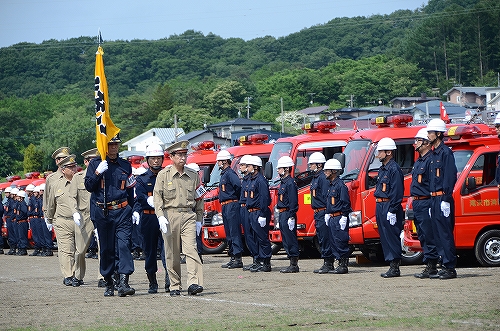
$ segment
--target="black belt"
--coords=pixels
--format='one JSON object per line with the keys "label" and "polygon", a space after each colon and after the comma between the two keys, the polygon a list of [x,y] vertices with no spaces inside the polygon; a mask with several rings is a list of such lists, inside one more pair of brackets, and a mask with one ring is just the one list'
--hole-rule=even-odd
{"label": "black belt", "polygon": [[[128,205],[128,203],[127,199],[123,199],[119,200],[116,200],[109,202],[106,203],[106,209],[114,210],[115,209],[119,209],[124,207]],[[102,208],[104,207],[104,203],[98,202],[96,202],[97,205]]]}

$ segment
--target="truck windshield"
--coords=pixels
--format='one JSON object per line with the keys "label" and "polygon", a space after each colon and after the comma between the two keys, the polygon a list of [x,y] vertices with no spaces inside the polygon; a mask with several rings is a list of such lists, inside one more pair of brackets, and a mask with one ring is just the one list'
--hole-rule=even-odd
{"label": "truck windshield", "polygon": [[456,164],[458,174],[460,174],[473,154],[473,151],[467,150],[457,150],[459,151],[454,151],[455,164]]}
{"label": "truck windshield", "polygon": [[269,158],[269,162],[271,162],[273,166],[273,173],[272,178],[270,181],[271,184],[273,184],[279,180],[279,175],[278,175],[276,167],[278,159],[282,157],[283,156],[291,156],[292,148],[292,143],[286,142],[279,142],[281,143],[276,143],[273,147]]}
{"label": "truck windshield", "polygon": [[370,147],[371,141],[369,140],[351,140],[345,148],[344,153],[346,156],[346,160],[345,164],[344,173],[340,178],[346,181],[349,181],[357,179],[362,165]]}
{"label": "truck windshield", "polygon": [[207,188],[211,187],[215,187],[218,186],[220,179],[220,170],[217,164],[215,164],[214,168],[213,168],[210,176],[210,180],[206,185]]}

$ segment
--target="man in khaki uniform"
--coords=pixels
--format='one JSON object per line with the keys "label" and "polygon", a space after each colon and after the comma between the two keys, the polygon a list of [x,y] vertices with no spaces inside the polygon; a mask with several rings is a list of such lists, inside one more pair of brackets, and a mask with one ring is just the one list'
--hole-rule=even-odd
{"label": "man in khaki uniform", "polygon": [[64,277],[63,284],[67,286],[79,286],[81,283],[79,279],[75,279],[75,254],[76,250],[75,237],[76,228],[80,223],[74,218],[75,210],[75,201],[70,195],[70,191],[71,181],[76,171],[77,164],[75,155],[72,154],[62,159],[58,164],[62,173],[62,177],[52,178],[50,184],[51,188],[48,194],[46,194],[46,215],[48,222],[53,223],[57,235],[58,249],[58,255],[61,271]]}
{"label": "man in khaki uniform", "polygon": [[[84,171],[79,172],[74,175],[70,185],[70,197],[74,200],[73,211],[74,209],[73,218],[77,227],[75,227],[75,269],[73,282],[73,286],[78,286],[83,284],[83,279],[85,275],[86,269],[85,255],[89,245],[94,226],[90,218],[90,197],[91,193],[87,191],[84,184],[84,180],[87,170],[86,168]],[[91,159],[96,157],[98,152],[96,147],[81,154],[84,159],[84,165],[87,167]]]}
{"label": "man in khaki uniform", "polygon": [[185,167],[189,141],[180,141],[167,148],[173,163],[160,171],[157,176],[153,194],[155,211],[162,231],[165,244],[165,254],[167,262],[167,269],[171,283],[171,296],[180,296],[181,280],[181,269],[180,258],[181,248],[186,257],[186,264],[188,276],[188,295],[195,295],[203,291],[203,273],[201,260],[197,252],[196,233],[196,222],[202,222],[203,216],[203,200],[197,192],[201,185],[198,173],[191,169]]}

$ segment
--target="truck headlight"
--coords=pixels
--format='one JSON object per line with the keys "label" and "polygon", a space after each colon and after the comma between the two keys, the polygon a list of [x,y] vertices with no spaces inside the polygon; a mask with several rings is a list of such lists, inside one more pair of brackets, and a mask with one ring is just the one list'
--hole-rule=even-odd
{"label": "truck headlight", "polygon": [[349,214],[349,227],[357,227],[362,225],[361,211],[354,211]]}
{"label": "truck headlight", "polygon": [[221,213],[217,213],[212,216],[212,223],[211,221],[212,226],[220,225],[223,224],[223,220],[222,215]]}

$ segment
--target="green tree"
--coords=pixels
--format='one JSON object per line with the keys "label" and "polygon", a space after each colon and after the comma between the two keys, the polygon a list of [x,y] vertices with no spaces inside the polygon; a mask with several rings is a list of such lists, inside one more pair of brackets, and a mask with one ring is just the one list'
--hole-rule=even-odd
{"label": "green tree", "polygon": [[233,81],[222,81],[209,93],[204,98],[204,103],[212,116],[221,117],[234,118],[237,113],[237,104],[243,102],[247,92],[239,82]]}
{"label": "green tree", "polygon": [[39,171],[43,169],[43,164],[44,154],[41,150],[37,149],[35,145],[33,144],[29,144],[27,148],[24,151],[24,162],[23,160],[24,172],[26,173],[28,172]]}

